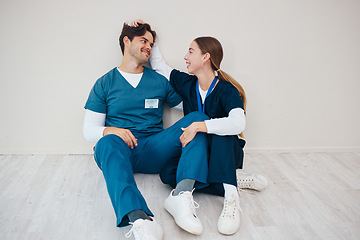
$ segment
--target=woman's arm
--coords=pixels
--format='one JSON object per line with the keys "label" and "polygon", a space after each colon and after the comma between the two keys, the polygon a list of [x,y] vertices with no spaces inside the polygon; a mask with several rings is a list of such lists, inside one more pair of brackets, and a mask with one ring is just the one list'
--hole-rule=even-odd
{"label": "woman's arm", "polygon": [[229,112],[229,116],[227,117],[214,119],[206,120],[205,122],[207,130],[207,133],[219,135],[223,136],[226,135],[235,135],[239,134],[245,130],[246,122],[245,114],[243,109],[241,108],[234,108]]}
{"label": "woman's arm", "polygon": [[173,69],[169,66],[166,63],[162,56],[158,46],[157,47],[157,43],[154,43],[154,47],[153,45],[152,50],[149,60],[149,62],[153,70],[167,78],[169,81],[170,79],[170,75]]}
{"label": "woman's arm", "polygon": [[[169,81],[170,79],[170,74],[173,69],[174,68],[172,68],[166,64],[156,43],[155,42],[152,48],[149,60],[149,62],[153,70],[167,78]],[[136,27],[138,27],[140,23],[141,24],[142,24],[146,23],[141,19],[137,19],[131,22],[131,26]]]}
{"label": "woman's arm", "polygon": [[204,132],[218,135],[222,136],[229,135],[236,135],[241,133],[245,129],[246,121],[244,111],[242,108],[235,108],[230,111],[228,117],[206,120],[202,122],[195,122],[186,128],[182,128],[183,132],[180,138],[180,140],[184,148],[193,139],[198,132]]}
{"label": "woman's arm", "polygon": [[[153,48],[152,46],[151,54],[149,58],[149,62],[152,69],[156,71],[158,73],[162,75],[170,81],[170,75],[173,69],[169,66],[166,63],[162,56],[158,46],[157,47],[157,43],[154,43]],[[137,27],[139,23],[140,24],[146,23],[143,20],[139,19],[132,21],[131,26]],[[179,111],[183,112],[183,103],[181,102],[180,104],[174,107],[173,108]]]}
{"label": "woman's arm", "polygon": [[[155,43],[152,49],[152,52],[149,59],[149,62],[153,70],[162,75],[170,81],[170,75],[173,70],[174,69],[169,66],[168,66],[164,60],[156,43]],[[174,107],[173,108],[179,111],[183,112],[183,102],[181,102],[181,103]]]}

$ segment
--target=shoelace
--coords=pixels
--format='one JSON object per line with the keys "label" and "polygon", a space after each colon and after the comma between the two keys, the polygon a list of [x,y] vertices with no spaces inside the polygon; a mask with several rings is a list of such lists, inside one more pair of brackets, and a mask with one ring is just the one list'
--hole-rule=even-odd
{"label": "shoelace", "polygon": [[235,213],[237,209],[238,208],[241,213],[242,211],[242,210],[240,206],[237,202],[235,198],[236,197],[228,197],[230,198],[225,198],[224,203],[224,211],[222,213],[222,217],[234,217]]}
{"label": "shoelace", "polygon": [[144,239],[144,237],[146,237],[144,233],[142,228],[138,225],[136,225],[132,222],[129,222],[130,225],[132,225],[132,227],[129,231],[125,236],[126,238],[130,238],[132,235],[133,234],[137,236],[143,236],[139,238]]}
{"label": "shoelace", "polygon": [[238,183],[238,187],[243,188],[251,188],[254,183],[254,177],[252,176],[248,176],[243,179],[239,178],[238,177],[237,185]]}
{"label": "shoelace", "polygon": [[192,214],[196,215],[195,214],[195,209],[199,208],[199,204],[195,201],[194,200],[192,194],[193,193],[195,189],[193,189],[190,193],[189,195],[187,192],[182,191],[178,194],[181,195],[186,199],[189,204],[191,208],[190,208],[192,212]]}

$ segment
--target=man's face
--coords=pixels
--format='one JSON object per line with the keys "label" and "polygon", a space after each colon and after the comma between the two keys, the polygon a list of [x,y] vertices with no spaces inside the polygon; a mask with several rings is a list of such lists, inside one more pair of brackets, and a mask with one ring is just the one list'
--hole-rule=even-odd
{"label": "man's face", "polygon": [[140,63],[144,63],[148,62],[149,56],[150,56],[154,41],[151,33],[147,31],[143,36],[135,36],[129,45],[129,54],[133,57]]}

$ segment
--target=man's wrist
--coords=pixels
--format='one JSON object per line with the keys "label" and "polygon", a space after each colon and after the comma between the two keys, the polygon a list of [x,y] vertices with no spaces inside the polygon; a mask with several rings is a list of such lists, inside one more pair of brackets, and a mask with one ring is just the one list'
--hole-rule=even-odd
{"label": "man's wrist", "polygon": [[116,127],[105,127],[103,131],[103,136],[105,136],[109,134],[111,134],[111,130],[115,128]]}

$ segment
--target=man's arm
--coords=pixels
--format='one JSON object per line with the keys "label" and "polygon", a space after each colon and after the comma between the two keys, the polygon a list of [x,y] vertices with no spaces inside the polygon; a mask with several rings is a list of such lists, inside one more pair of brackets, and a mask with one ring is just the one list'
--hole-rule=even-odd
{"label": "man's arm", "polygon": [[83,127],[83,134],[86,140],[90,142],[96,142],[103,136],[103,132],[105,128],[105,121],[106,115],[101,113],[99,113],[86,109],[86,110]]}
{"label": "man's arm", "polygon": [[106,135],[113,134],[118,136],[122,138],[127,145],[131,148],[137,145],[137,140],[134,136],[130,130],[121,128],[111,127],[105,127],[106,114],[98,113],[87,109],[85,115],[83,128],[83,132],[85,139],[91,142],[96,142],[102,137]]}
{"label": "man's arm", "polygon": [[103,135],[105,136],[111,134],[117,135],[118,136],[123,139],[124,142],[132,149],[137,146],[137,140],[130,130],[122,128],[112,127],[105,127]]}

